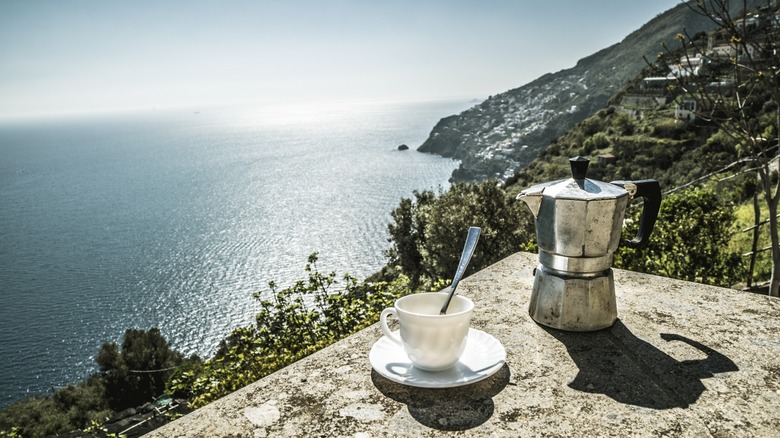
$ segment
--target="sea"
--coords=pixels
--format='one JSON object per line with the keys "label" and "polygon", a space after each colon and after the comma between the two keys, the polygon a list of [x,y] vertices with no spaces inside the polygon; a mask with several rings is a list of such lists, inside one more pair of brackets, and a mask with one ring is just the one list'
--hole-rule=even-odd
{"label": "sea", "polygon": [[[365,278],[385,265],[390,214],[403,197],[412,197],[415,190],[445,190],[457,161],[416,151],[439,119],[463,111],[476,102],[465,100],[367,103],[157,110],[92,115],[45,117],[0,121],[0,407],[29,396],[46,394],[98,371],[94,358],[103,342],[120,342],[126,328],[159,328],[175,350],[205,358],[214,353],[220,340],[236,328],[252,324],[259,307],[253,293],[267,293],[269,280],[284,288],[307,276],[303,269],[309,255],[318,252],[318,269]],[[410,150],[397,150],[404,143]]]}

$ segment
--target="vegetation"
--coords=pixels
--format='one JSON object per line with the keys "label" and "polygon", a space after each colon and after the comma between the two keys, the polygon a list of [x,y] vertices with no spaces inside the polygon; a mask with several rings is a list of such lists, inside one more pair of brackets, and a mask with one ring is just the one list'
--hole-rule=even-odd
{"label": "vegetation", "polygon": [[157,328],[152,328],[148,330],[126,329],[120,351],[116,343],[105,343],[100,349],[95,359],[100,368],[99,376],[105,387],[106,401],[113,410],[118,411],[143,404],[162,394],[165,389],[165,383],[173,370],[186,363],[201,361],[195,356],[186,361],[180,353],[173,350]]}
{"label": "vegetation", "polygon": [[239,328],[223,341],[215,357],[204,362],[181,368],[168,381],[168,392],[189,399],[193,407],[201,406],[244,386],[377,321],[382,310],[390,306],[400,296],[409,293],[408,280],[405,276],[399,276],[391,282],[361,282],[346,273],[339,284],[335,272],[323,274],[316,269],[317,254],[311,254],[305,268],[309,278],[296,282],[293,286],[279,290],[274,282],[269,283],[270,291],[255,294],[262,307],[255,326]]}
{"label": "vegetation", "polygon": [[170,373],[169,368],[199,359],[193,358],[185,360],[180,353],[173,351],[157,329],[146,330],[127,329],[120,351],[116,343],[107,343],[102,346],[96,359],[102,370],[84,381],[55,391],[51,396],[35,397],[12,404],[0,411],[0,436],[40,437],[87,429],[92,425],[100,424],[117,411],[130,407],[135,407],[152,400],[163,392],[165,380]]}
{"label": "vegetation", "polygon": [[526,208],[510,198],[504,190],[498,187],[495,181],[488,181],[478,184],[456,183],[448,191],[435,195],[432,191],[414,192],[415,200],[403,199],[392,213],[393,222],[389,226],[391,247],[388,251],[389,264],[410,278],[413,287],[423,284],[429,285],[454,275],[458,262],[457,256],[462,250],[467,229],[471,226],[477,226],[482,228],[479,244],[470,262],[467,274],[481,269],[515,252],[533,239],[533,218]]}
{"label": "vegetation", "polygon": [[[744,253],[752,250],[754,246],[757,248],[765,248],[769,246],[771,242],[767,226],[755,227],[755,218],[767,218],[766,206],[761,206],[757,201],[755,205],[759,211],[757,215],[754,206],[749,203],[743,203],[735,209],[735,221],[732,232],[732,237],[729,243],[729,247],[732,251]],[[770,279],[772,268],[772,259],[771,254],[767,251],[757,253],[755,259],[748,259],[753,261],[753,268],[748,267],[746,286],[750,288],[754,278],[760,280]]]}
{"label": "vegetation", "polygon": [[[591,157],[592,162],[588,170],[588,178],[606,181],[619,180],[655,179],[667,190],[682,185],[718,170],[738,159],[738,152],[733,142],[718,134],[714,127],[707,125],[684,124],[674,119],[670,103],[662,106],[638,120],[613,106],[599,111],[553,142],[531,165],[521,171],[507,183],[507,192],[516,193],[533,183],[560,179],[570,176],[568,157],[580,155]],[[613,162],[599,161],[597,156],[611,154],[615,157]]]}
{"label": "vegetation", "polygon": [[[656,225],[647,247],[641,250],[636,250],[621,246],[615,255],[614,265],[620,268],[701,283],[728,287],[744,279],[745,271],[740,254],[728,248],[730,233],[734,220],[734,208],[709,189],[698,188],[670,195],[663,201]],[[628,213],[629,220],[624,232],[629,236],[635,235],[639,221],[640,208]]]}
{"label": "vegetation", "polygon": [[86,427],[93,422],[101,422],[113,413],[105,399],[105,384],[98,376],[93,376],[84,381],[57,391],[51,396],[30,398],[10,405],[0,411],[0,436],[43,437],[78,429]]}
{"label": "vegetation", "polygon": [[[752,165],[759,182],[758,189],[767,207],[772,267],[769,289],[770,296],[780,296],[780,232],[778,228],[778,206],[780,202],[780,178],[772,174],[776,171],[777,149],[780,142],[780,44],[778,25],[777,6],[767,2],[754,9],[747,8],[747,2],[742,2],[743,8],[738,14],[731,14],[729,0],[710,0],[689,5],[690,9],[713,23],[715,28],[706,41],[679,33],[677,38],[683,45],[683,56],[678,58],[679,67],[673,73],[678,85],[696,105],[695,116],[716,126],[737,145],[741,156]],[[674,51],[667,51],[671,56],[678,53]]]}
{"label": "vegetation", "polygon": [[[740,172],[740,152],[733,140],[709,123],[686,124],[675,120],[669,108],[672,103],[661,107],[640,119],[630,117],[613,107],[603,110],[579,124],[567,134],[553,142],[532,165],[517,174],[506,188],[508,193],[515,194],[534,183],[565,178],[570,174],[568,157],[585,154],[593,159],[587,177],[605,181],[648,179],[657,179],[666,193],[649,247],[638,252],[621,248],[615,256],[615,267],[722,286],[731,286],[745,281],[749,274],[743,259],[736,255],[750,251],[750,243],[741,230],[750,227],[745,215],[752,214],[751,176]],[[597,157],[609,153],[615,156],[614,163],[599,162]],[[755,279],[769,280],[766,269],[756,269]],[[762,244],[770,239],[767,227],[760,231]],[[741,216],[741,228],[734,225]],[[630,221],[625,233],[631,231]]]}

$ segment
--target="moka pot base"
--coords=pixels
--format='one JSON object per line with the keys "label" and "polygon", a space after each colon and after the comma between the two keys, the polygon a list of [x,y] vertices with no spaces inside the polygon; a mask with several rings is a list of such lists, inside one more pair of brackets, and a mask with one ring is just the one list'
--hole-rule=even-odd
{"label": "moka pot base", "polygon": [[612,326],[617,318],[613,272],[611,268],[596,273],[569,273],[554,270],[539,264],[534,273],[534,281],[529,308],[529,313],[533,320],[540,324],[561,330],[582,332],[599,330]]}

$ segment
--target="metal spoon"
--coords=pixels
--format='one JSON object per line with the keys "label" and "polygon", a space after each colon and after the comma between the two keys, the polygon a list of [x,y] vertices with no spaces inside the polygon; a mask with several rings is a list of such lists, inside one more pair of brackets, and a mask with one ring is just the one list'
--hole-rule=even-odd
{"label": "metal spoon", "polygon": [[445,315],[452,298],[454,295],[459,282],[465,271],[469,263],[475,249],[481,230],[479,227],[470,227],[461,257],[453,280],[451,285],[449,294],[440,312],[440,315]]}

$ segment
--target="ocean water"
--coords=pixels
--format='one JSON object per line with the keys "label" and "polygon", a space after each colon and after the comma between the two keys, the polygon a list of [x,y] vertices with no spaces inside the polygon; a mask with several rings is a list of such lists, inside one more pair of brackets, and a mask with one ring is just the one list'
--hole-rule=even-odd
{"label": "ocean water", "polygon": [[[445,188],[456,161],[415,151],[439,119],[470,107],[467,101],[404,103],[155,112],[0,122],[0,405],[82,379],[96,370],[94,356],[104,341],[119,342],[125,329],[158,327],[176,349],[186,354],[212,355],[219,341],[234,328],[252,323],[258,307],[251,294],[266,290],[270,279],[284,286],[304,277],[303,267],[309,254],[319,252],[321,271],[348,272],[362,279],[384,265],[390,213],[402,197],[411,197],[413,190]],[[411,146],[409,151],[396,150],[402,142]]]}

